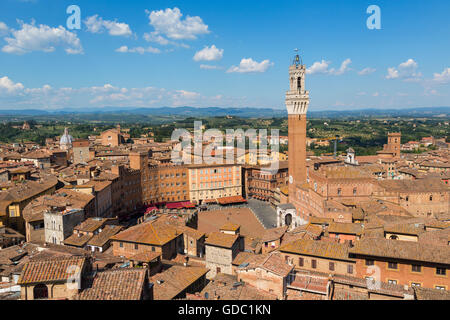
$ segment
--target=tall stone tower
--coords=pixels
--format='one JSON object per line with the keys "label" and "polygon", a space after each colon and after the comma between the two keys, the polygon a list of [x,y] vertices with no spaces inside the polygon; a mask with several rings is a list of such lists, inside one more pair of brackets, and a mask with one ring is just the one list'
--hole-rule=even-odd
{"label": "tall stone tower", "polygon": [[395,132],[397,133],[388,133],[388,147],[390,151],[392,151],[394,158],[400,158],[401,146],[401,133],[399,132]]}
{"label": "tall stone tower", "polygon": [[289,68],[289,74],[290,88],[287,92],[285,101],[288,114],[288,125],[289,151],[288,155],[289,165],[289,196],[292,200],[296,193],[296,186],[306,182],[306,115],[309,104],[309,91],[305,91],[305,81],[306,67],[302,62],[300,56],[296,53],[294,60]]}

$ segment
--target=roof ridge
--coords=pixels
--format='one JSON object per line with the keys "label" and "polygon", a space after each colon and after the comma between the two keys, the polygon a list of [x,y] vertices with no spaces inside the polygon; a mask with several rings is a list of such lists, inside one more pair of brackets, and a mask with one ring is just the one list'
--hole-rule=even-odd
{"label": "roof ridge", "polygon": [[151,228],[153,232],[155,235],[155,236],[158,240],[161,245],[162,242],[155,229],[153,226],[153,223],[150,223]]}

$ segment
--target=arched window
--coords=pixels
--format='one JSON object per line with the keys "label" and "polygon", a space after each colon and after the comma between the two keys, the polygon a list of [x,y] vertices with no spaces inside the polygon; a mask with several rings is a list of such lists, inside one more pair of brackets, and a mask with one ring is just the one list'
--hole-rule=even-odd
{"label": "arched window", "polygon": [[432,201],[433,201],[433,197],[434,196],[430,195],[429,200]]}
{"label": "arched window", "polygon": [[300,91],[301,89],[301,77],[298,77],[297,80],[297,87]]}

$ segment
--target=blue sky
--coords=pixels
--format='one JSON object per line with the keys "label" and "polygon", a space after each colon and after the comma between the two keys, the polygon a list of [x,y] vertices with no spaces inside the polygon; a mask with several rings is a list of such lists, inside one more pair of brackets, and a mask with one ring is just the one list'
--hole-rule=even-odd
{"label": "blue sky", "polygon": [[[450,105],[450,36],[450,1],[399,0],[395,1],[243,1],[203,1],[129,1],[107,0],[84,1],[42,0],[1,0],[0,5],[0,109],[25,108],[96,108],[108,106],[127,107],[199,106],[284,108],[284,94],[288,87],[287,72],[295,48],[299,48],[308,70],[306,84],[311,96],[310,110],[377,108],[406,108]],[[368,5],[378,5],[381,10],[381,30],[369,30],[366,25]],[[81,8],[81,30],[70,30],[67,26],[67,7],[74,4]]]}

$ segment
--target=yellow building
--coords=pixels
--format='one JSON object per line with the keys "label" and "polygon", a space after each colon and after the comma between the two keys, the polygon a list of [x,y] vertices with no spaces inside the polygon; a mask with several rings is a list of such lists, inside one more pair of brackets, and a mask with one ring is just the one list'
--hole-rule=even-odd
{"label": "yellow building", "polygon": [[34,199],[45,194],[50,194],[55,191],[58,181],[56,177],[51,176],[47,176],[38,180],[29,180],[16,183],[15,185],[8,189],[0,192],[0,225],[5,225],[24,234],[25,230],[25,221],[23,218],[22,212],[26,205]]}

